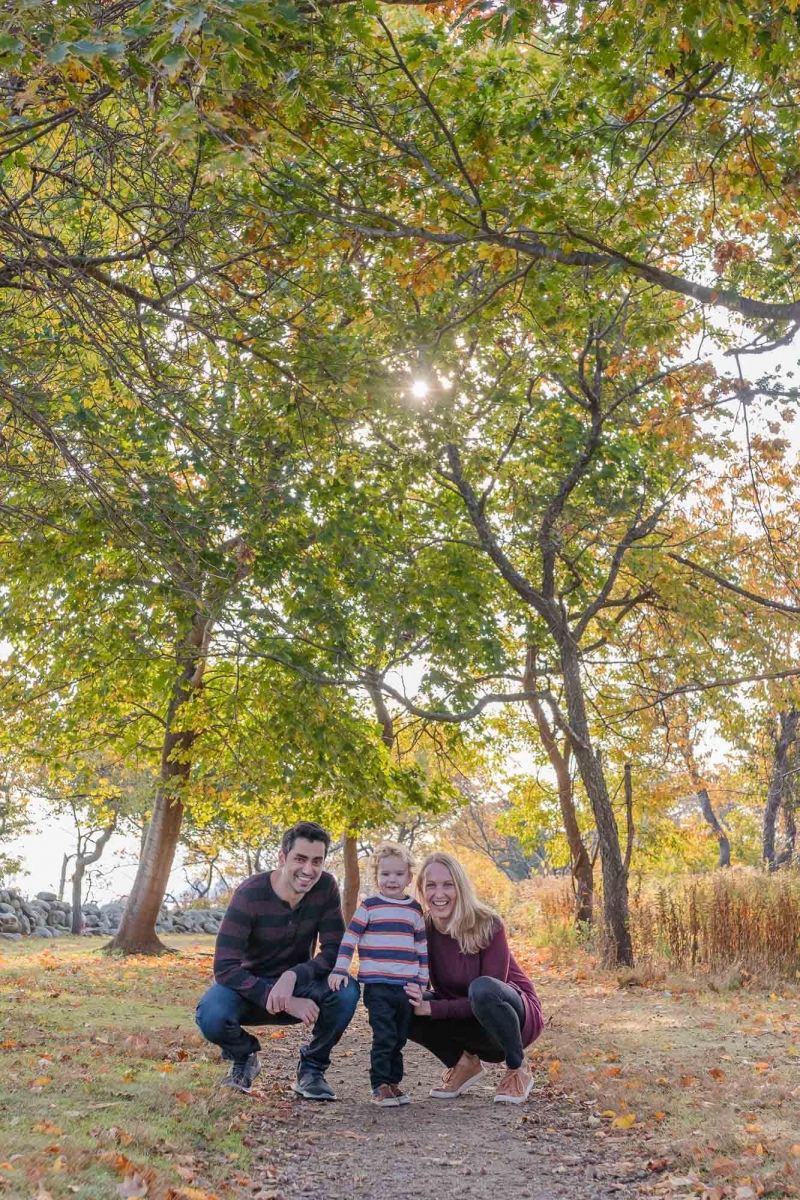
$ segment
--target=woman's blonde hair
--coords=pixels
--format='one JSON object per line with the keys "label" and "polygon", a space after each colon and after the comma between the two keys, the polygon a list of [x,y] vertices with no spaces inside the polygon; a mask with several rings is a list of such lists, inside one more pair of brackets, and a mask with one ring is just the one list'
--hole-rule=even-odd
{"label": "woman's blonde hair", "polygon": [[383,859],[390,857],[399,857],[408,867],[410,872],[413,876],[414,866],[414,860],[407,847],[400,844],[386,841],[381,843],[374,849],[371,863],[373,875],[376,881],[380,864]]}
{"label": "woman's blonde hair", "polygon": [[419,870],[416,886],[418,898],[428,914],[424,893],[424,878],[428,867],[434,863],[444,866],[450,873],[455,886],[456,900],[453,914],[448,923],[447,933],[457,941],[462,952],[466,954],[474,954],[485,948],[491,941],[499,916],[490,906],[479,900],[469,877],[459,861],[451,854],[444,852],[434,852],[426,857]]}

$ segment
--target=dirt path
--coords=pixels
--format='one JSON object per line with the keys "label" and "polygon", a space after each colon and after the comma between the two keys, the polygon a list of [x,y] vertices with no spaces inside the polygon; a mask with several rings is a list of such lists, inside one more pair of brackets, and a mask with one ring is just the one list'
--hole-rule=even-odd
{"label": "dirt path", "polygon": [[636,1183],[648,1174],[640,1162],[626,1161],[612,1143],[599,1148],[580,1108],[555,1099],[544,1085],[538,1086],[525,1106],[492,1105],[493,1088],[501,1068],[491,1068],[488,1081],[454,1102],[431,1099],[427,1093],[441,1072],[435,1059],[417,1046],[407,1047],[405,1087],[414,1103],[400,1108],[377,1110],[368,1101],[369,1030],[360,1009],[327,1075],[340,1096],[337,1104],[315,1104],[296,1099],[290,1090],[301,1035],[295,1028],[272,1040],[264,1038],[263,1071],[250,1098],[241,1099],[252,1107],[248,1141],[256,1160],[252,1188],[256,1200],[301,1200],[311,1196],[326,1200],[351,1196],[355,1200],[406,1200],[413,1196],[463,1197],[472,1200],[565,1197],[582,1200],[639,1195]]}

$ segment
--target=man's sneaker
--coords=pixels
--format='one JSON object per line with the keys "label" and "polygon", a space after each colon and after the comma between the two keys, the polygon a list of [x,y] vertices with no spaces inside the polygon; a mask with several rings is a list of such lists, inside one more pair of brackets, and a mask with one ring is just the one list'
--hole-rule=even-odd
{"label": "man's sneaker", "polygon": [[475,1085],[485,1074],[481,1061],[477,1056],[464,1052],[457,1064],[443,1073],[441,1084],[431,1089],[430,1096],[438,1098],[455,1098]]}
{"label": "man's sneaker", "polygon": [[380,1107],[394,1107],[399,1106],[401,1102],[396,1095],[392,1085],[386,1084],[382,1084],[372,1089],[371,1103]]}
{"label": "man's sneaker", "polygon": [[261,1070],[258,1058],[258,1054],[254,1052],[244,1062],[233,1062],[226,1076],[221,1082],[221,1086],[232,1088],[250,1094],[252,1084]]}
{"label": "man's sneaker", "polygon": [[306,1069],[298,1072],[296,1080],[292,1085],[292,1089],[299,1095],[307,1099],[325,1101],[336,1101],[336,1094],[326,1081],[322,1072]]}
{"label": "man's sneaker", "polygon": [[406,1094],[399,1085],[393,1084],[390,1086],[393,1093],[398,1102],[399,1105],[406,1105],[411,1103],[411,1097]]}
{"label": "man's sneaker", "polygon": [[520,1104],[524,1103],[533,1088],[534,1080],[530,1069],[526,1062],[521,1067],[514,1069],[509,1069],[497,1088],[494,1097],[494,1103],[501,1103]]}

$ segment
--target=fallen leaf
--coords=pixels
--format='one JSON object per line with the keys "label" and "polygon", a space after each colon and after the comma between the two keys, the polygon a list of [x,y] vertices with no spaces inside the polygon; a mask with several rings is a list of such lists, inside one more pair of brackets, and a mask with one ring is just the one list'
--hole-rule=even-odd
{"label": "fallen leaf", "polygon": [[709,1069],[708,1073],[714,1080],[719,1081],[725,1080],[727,1077],[725,1072],[721,1069],[716,1067]]}
{"label": "fallen leaf", "polygon": [[665,1156],[660,1158],[649,1160],[646,1164],[646,1169],[653,1172],[660,1172],[666,1169],[669,1162]]}
{"label": "fallen leaf", "polygon": [[636,1122],[636,1114],[631,1112],[624,1115],[618,1116],[612,1121],[612,1127],[623,1129],[628,1129]]}
{"label": "fallen leaf", "polygon": [[36,1132],[45,1133],[51,1135],[59,1136],[63,1134],[62,1128],[49,1121],[44,1121],[34,1124],[33,1129]]}
{"label": "fallen leaf", "polygon": [[622,1067],[616,1066],[614,1067],[609,1067],[604,1069],[604,1075],[611,1077],[615,1077],[621,1074]]}
{"label": "fallen leaf", "polygon": [[139,1200],[147,1195],[149,1189],[148,1184],[144,1178],[139,1174],[135,1172],[132,1174],[126,1175],[122,1182],[116,1186],[116,1190],[119,1196],[124,1200]]}

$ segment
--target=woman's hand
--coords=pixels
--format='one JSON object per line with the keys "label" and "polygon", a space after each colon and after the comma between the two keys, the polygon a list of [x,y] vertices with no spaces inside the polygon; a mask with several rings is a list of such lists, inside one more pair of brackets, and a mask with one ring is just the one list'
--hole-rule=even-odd
{"label": "woman's hand", "polygon": [[431,1007],[430,1002],[423,997],[422,988],[416,983],[410,983],[405,985],[404,989],[417,1016],[431,1016]]}

